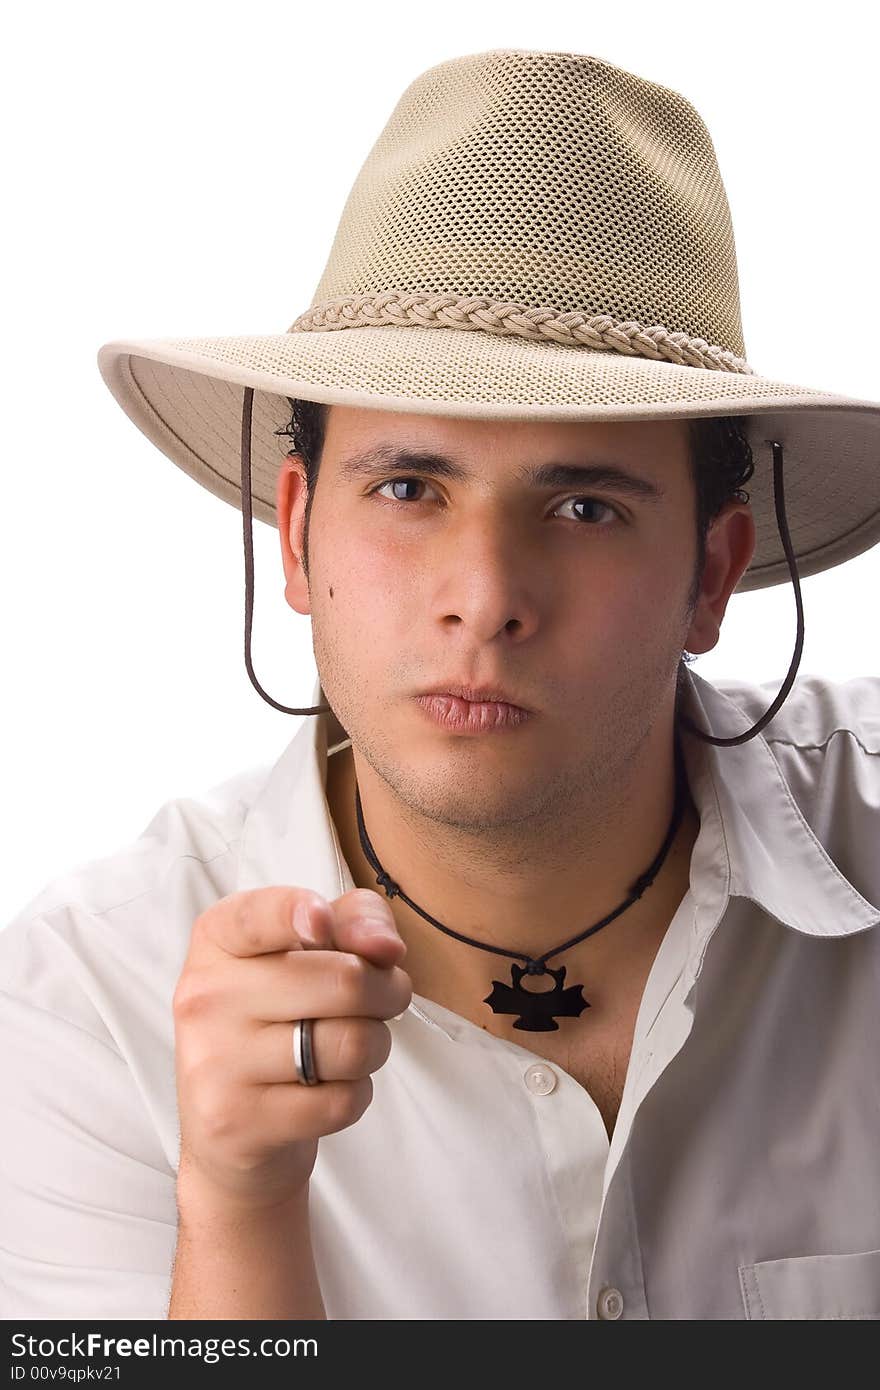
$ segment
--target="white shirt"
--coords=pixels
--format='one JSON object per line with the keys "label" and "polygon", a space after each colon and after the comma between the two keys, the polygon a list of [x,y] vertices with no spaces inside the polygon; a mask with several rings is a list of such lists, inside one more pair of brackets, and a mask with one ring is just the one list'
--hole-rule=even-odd
{"label": "white shirt", "polygon": [[[594,1100],[570,1074],[521,1045],[507,1042],[420,995],[395,1022],[390,1058],[373,1076],[374,1099],[356,1124],[321,1139],[309,1195],[316,1263],[329,1319],[880,1318],[880,693],[880,677],[832,681],[803,675],[766,731],[743,745],[717,748],[682,734],[691,793],[700,817],[688,889],[660,945],[641,1002],[623,1095],[611,1143]],[[308,885],[332,900],[354,887],[325,799],[328,752],[348,741],[335,716],[306,717],[276,764],[239,774],[201,796],[168,801],[132,845],[51,882],[0,934],[0,1311],[4,1319],[166,1318],[176,1237],[175,1177],[179,1157],[172,1003],[195,916],[228,892],[274,884]],[[767,709],[778,686],[725,682],[722,690],[688,670],[686,709],[700,726],[724,737],[744,732]]]}

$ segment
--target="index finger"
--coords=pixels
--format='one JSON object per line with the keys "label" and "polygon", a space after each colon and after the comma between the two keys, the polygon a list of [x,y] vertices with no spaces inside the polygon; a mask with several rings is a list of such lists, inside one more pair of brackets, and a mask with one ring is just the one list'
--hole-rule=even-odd
{"label": "index finger", "polygon": [[358,953],[377,965],[396,964],[406,952],[406,946],[400,935],[390,906],[375,890],[354,888],[332,902],[320,898],[314,903],[303,901],[297,912],[297,929],[305,948],[330,949]]}
{"label": "index finger", "polygon": [[[190,947],[190,960],[217,958],[218,953],[242,957],[314,947],[354,951],[378,965],[392,965],[402,958],[406,948],[397,931],[391,911],[372,890],[355,889],[331,904],[314,890],[295,886],[269,886],[232,893],[206,909],[194,922]],[[295,916],[297,908],[304,908],[313,927],[314,940],[298,929]],[[385,926],[384,934],[377,927],[377,922]]]}

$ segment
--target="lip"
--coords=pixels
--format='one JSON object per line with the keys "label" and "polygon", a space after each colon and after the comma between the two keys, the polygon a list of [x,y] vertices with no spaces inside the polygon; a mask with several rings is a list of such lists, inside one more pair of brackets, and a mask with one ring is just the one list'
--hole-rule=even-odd
{"label": "lip", "polygon": [[415,697],[417,703],[429,718],[449,732],[461,734],[483,734],[516,728],[531,717],[531,711],[506,702],[496,701],[469,701],[453,695],[440,693],[426,693]]}
{"label": "lip", "polygon": [[528,713],[532,712],[529,707],[521,704],[508,692],[497,686],[472,687],[458,682],[453,682],[420,692],[421,696],[432,696],[455,697],[470,703],[500,703]]}

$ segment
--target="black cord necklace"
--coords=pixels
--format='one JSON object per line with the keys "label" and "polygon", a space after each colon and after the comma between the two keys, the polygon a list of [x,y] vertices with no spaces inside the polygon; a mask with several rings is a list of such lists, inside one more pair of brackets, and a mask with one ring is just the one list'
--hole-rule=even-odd
{"label": "black cord necklace", "polygon": [[[473,940],[439,922],[410,899],[383,869],[369,840],[363,818],[359,789],[356,782],[356,808],[358,831],[363,852],[373,868],[378,871],[376,881],[391,899],[397,894],[415,911],[439,930],[468,945],[525,962],[524,966],[511,965],[512,985],[494,980],[492,992],[483,1001],[497,1014],[518,1014],[514,1028],[532,1031],[558,1030],[557,1017],[578,1017],[590,1004],[584,997],[582,984],[563,987],[566,969],[553,970],[545,964],[547,960],[583,940],[616,918],[641,897],[654,880],[668,854],[682,819],[685,806],[686,776],[678,729],[674,733],[675,770],[675,798],[672,816],[663,845],[648,870],[636,880],[626,900],[610,914],[583,932],[537,958]],[[553,990],[535,991],[524,988],[521,982],[524,976],[550,974],[556,982]]]}

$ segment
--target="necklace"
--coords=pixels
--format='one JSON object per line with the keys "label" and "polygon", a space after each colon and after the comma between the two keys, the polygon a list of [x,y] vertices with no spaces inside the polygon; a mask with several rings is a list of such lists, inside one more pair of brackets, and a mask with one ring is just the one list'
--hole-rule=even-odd
{"label": "necklace", "polygon": [[[385,871],[374,851],[365,827],[359,791],[356,783],[356,805],[357,823],[361,846],[368,861],[377,872],[376,882],[384,889],[388,898],[399,896],[416,912],[440,931],[466,944],[489,952],[525,962],[523,966],[511,965],[511,984],[493,979],[493,990],[483,1001],[497,1014],[517,1014],[514,1028],[530,1031],[558,1030],[557,1017],[577,1017],[590,1005],[584,996],[582,984],[564,986],[566,968],[553,969],[547,966],[548,959],[577,944],[615,919],[640,898],[656,877],[668,854],[682,819],[685,803],[686,776],[677,728],[674,737],[675,773],[675,797],[672,815],[664,842],[649,868],[635,880],[628,896],[617,908],[591,927],[540,956],[534,957],[474,940],[442,924],[417,905]],[[537,991],[524,988],[523,977],[549,974],[555,981],[553,989]]]}

